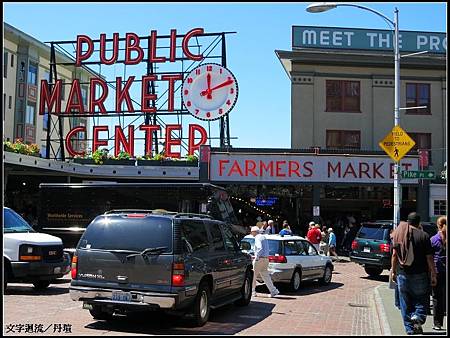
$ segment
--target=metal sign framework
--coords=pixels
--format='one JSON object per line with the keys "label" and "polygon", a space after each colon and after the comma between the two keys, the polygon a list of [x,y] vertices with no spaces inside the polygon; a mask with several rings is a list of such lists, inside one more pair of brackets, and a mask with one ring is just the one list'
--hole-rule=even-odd
{"label": "metal sign framework", "polygon": [[[143,118],[145,124],[154,124],[158,123],[163,127],[167,126],[163,117],[176,116],[177,121],[182,121],[183,117],[190,114],[184,106],[181,93],[182,84],[178,84],[175,88],[175,96],[179,98],[179,106],[172,112],[162,108],[168,103],[168,89],[158,94],[156,83],[150,82],[148,86],[148,94],[157,94],[157,98],[151,101],[153,106],[160,105],[155,113],[146,113],[141,110],[141,103],[133,98],[130,100],[139,108],[132,112],[125,110],[121,112],[111,111],[106,114],[101,114],[97,112],[82,113],[74,111],[67,113],[56,114],[51,112],[47,112],[46,158],[65,161],[66,157],[65,152],[64,129],[64,119],[69,118],[69,125],[72,129],[73,118],[85,117],[91,119],[94,126],[99,123],[100,118],[118,118],[119,125],[124,129]],[[138,37],[142,41],[148,41],[145,75],[155,75],[172,74],[176,73],[181,74],[184,80],[189,72],[200,64],[215,61],[225,67],[227,66],[226,49],[226,35],[237,32],[223,32],[219,33],[206,33],[196,36],[196,43],[189,48],[197,48],[199,54],[203,54],[203,59],[199,61],[193,61],[187,58],[182,50],[181,55],[176,57],[172,67],[181,66],[178,72],[159,71],[158,64],[150,62],[151,36]],[[75,49],[76,41],[50,41],[50,64],[50,70],[48,88],[51,93],[58,78],[57,66],[75,66],[75,60],[66,46],[70,45]],[[209,139],[219,139],[221,148],[227,149],[231,147],[231,142],[229,122],[229,115],[220,118],[220,132],[219,137],[212,137],[209,132]],[[102,77],[101,61],[99,60],[83,62],[82,68],[92,74]],[[159,137],[157,131],[153,131],[153,140],[152,151],[153,155],[158,154],[161,135],[161,130]],[[57,62],[56,52],[68,57],[73,62]],[[185,138],[180,135],[175,136],[181,140],[181,148],[187,150],[188,145]],[[157,42],[170,39],[170,35],[156,36]],[[117,60],[115,64],[123,64],[125,76],[128,67],[123,60]],[[106,81],[109,88],[115,91],[115,81]],[[98,66],[100,71],[96,72],[87,66]],[[125,122],[125,117],[136,117],[131,121]],[[87,142],[93,140],[85,135],[83,141]],[[159,46],[155,50],[163,50],[169,47]],[[89,82],[80,81],[80,85],[89,85]],[[182,46],[176,45],[176,51],[180,51]],[[176,38],[182,38],[186,35],[176,35]],[[119,43],[125,41],[125,38],[120,38]],[[138,140],[148,141],[143,138],[134,138]],[[91,41],[99,44],[99,39]],[[112,141],[112,136],[108,136],[108,141]],[[106,42],[110,42],[114,39],[106,39]],[[208,129],[210,132],[210,122],[208,122]],[[108,148],[109,152],[115,147]],[[124,47],[118,50],[123,51]]]}

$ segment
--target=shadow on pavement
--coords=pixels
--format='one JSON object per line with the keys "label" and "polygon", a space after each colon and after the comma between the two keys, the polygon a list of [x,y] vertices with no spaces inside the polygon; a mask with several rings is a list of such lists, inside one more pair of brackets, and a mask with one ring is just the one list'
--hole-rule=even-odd
{"label": "shadow on pavement", "polygon": [[[277,287],[280,291],[280,295],[276,296],[277,299],[285,299],[281,296],[302,296],[324,292],[325,292],[342,287],[345,284],[336,282],[330,282],[330,284],[322,286],[323,285],[319,285],[317,281],[303,281],[298,291],[294,292],[290,290],[288,285],[279,284]],[[260,285],[256,287],[256,292],[260,293],[264,292],[268,294],[269,292],[265,285]],[[288,299],[293,299],[289,297]]]}
{"label": "shadow on pavement", "polygon": [[47,289],[41,290],[35,290],[32,284],[28,285],[8,285],[8,287],[5,291],[5,295],[13,295],[36,296],[42,296],[59,295],[69,293],[69,289],[66,287],[58,287],[53,285],[53,282]]}
{"label": "shadow on pavement", "polygon": [[359,277],[362,279],[377,281],[384,282],[389,282],[389,275],[381,275],[377,276],[369,276]]}
{"label": "shadow on pavement", "polygon": [[102,330],[140,334],[179,335],[193,335],[197,334],[206,335],[233,335],[262,321],[272,314],[272,310],[275,305],[256,301],[252,301],[247,307],[237,307],[233,305],[228,305],[218,309],[211,311],[209,321],[202,327],[192,327],[188,320],[180,317],[157,312],[143,313],[136,316],[114,316],[114,319],[110,321],[94,321],[84,327],[95,330]]}

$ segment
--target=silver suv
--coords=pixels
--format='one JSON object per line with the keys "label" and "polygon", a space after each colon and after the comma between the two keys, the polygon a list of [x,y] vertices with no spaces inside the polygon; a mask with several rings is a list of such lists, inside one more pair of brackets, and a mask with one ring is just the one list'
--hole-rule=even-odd
{"label": "silver suv", "polygon": [[[332,262],[331,257],[320,255],[311,243],[305,238],[298,236],[265,235],[268,241],[269,247],[269,273],[274,283],[280,283],[289,284],[292,291],[298,291],[302,281],[317,279],[322,285],[326,285],[330,283],[332,278],[332,272],[334,268]],[[253,256],[254,252],[254,236],[248,235],[241,240],[240,246],[242,251]],[[262,283],[262,279],[258,276],[257,281]]]}
{"label": "silver suv", "polygon": [[114,313],[132,314],[136,311],[149,310],[163,310],[175,313],[190,314],[195,324],[201,326],[208,320],[210,310],[226,304],[233,303],[240,306],[247,306],[251,300],[252,264],[250,256],[240,251],[238,243],[228,225],[204,215],[188,214],[160,211],[143,211],[124,210],[108,212],[95,218],[85,231],[78,244],[72,263],[72,280],[70,288],[70,295],[73,300],[83,302],[83,308],[88,309],[94,318],[107,320],[112,319]]}

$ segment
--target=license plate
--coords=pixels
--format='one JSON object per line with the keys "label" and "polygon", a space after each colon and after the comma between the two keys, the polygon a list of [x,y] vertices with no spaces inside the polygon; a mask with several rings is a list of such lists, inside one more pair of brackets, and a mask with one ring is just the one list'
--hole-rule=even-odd
{"label": "license plate", "polygon": [[364,247],[363,252],[365,252],[370,253],[371,251],[372,250],[368,247]]}
{"label": "license plate", "polygon": [[55,275],[56,274],[61,273],[61,267],[55,267],[54,270]]}
{"label": "license plate", "polygon": [[93,306],[92,305],[87,303],[83,303],[83,309],[85,309],[92,310],[93,308]]}
{"label": "license plate", "polygon": [[126,302],[130,302],[132,298],[130,292],[129,292],[116,291],[112,292],[112,300],[115,301]]}

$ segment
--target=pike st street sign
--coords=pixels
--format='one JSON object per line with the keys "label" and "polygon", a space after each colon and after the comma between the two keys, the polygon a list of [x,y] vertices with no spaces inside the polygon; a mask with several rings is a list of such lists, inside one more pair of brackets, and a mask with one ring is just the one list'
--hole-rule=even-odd
{"label": "pike st street sign", "polygon": [[436,176],[434,171],[402,171],[401,176],[402,174],[402,178],[409,179],[435,179]]}

